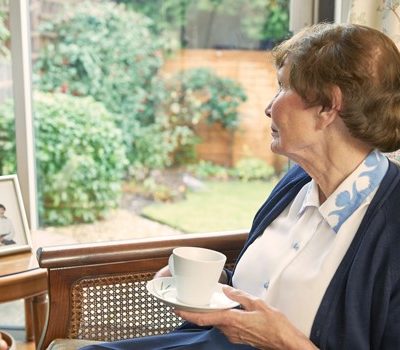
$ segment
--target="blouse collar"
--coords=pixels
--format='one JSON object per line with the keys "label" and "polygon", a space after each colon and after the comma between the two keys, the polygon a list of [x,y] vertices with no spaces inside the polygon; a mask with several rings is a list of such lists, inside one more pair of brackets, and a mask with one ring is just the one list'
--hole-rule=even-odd
{"label": "blouse collar", "polygon": [[300,209],[299,216],[304,212],[306,208],[312,206],[318,208],[319,212],[335,232],[337,233],[343,224],[378,187],[384,176],[388,168],[389,163],[386,157],[378,151],[374,150],[363,161],[338,187],[326,200],[321,206],[319,200],[318,186],[314,180],[311,181],[307,190],[304,201]]}

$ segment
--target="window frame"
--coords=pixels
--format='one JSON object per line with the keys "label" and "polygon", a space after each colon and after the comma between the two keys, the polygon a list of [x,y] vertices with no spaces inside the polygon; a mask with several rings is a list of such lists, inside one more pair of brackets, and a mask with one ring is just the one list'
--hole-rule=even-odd
{"label": "window frame", "polygon": [[36,181],[34,132],[32,108],[32,79],[31,56],[30,33],[30,23],[29,0],[10,0],[9,4],[10,16],[11,52],[14,108],[16,137],[16,147],[17,173],[20,185],[29,228],[33,230],[37,229],[38,219]]}

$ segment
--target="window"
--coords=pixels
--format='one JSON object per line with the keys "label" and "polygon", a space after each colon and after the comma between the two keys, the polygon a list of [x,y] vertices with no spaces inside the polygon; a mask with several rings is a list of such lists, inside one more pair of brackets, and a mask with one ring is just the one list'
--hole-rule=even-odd
{"label": "window", "polygon": [[[8,2],[4,2],[1,4],[0,13],[1,18],[0,25],[0,74],[1,78],[0,93],[0,104],[2,105],[8,100],[13,99],[13,90],[12,67],[10,44],[9,42],[10,34],[8,23],[10,22],[9,15],[9,6]],[[5,115],[8,117],[6,121],[4,114],[0,119],[1,136],[0,137],[1,149],[0,168],[1,174],[6,175],[15,173],[15,164],[16,152],[9,140],[11,137],[15,138],[14,134],[15,126],[15,122],[14,113],[11,106],[11,112]]]}
{"label": "window", "polygon": [[[251,189],[231,183],[214,181],[214,178],[247,178],[258,172],[261,179],[285,171],[286,161],[268,152],[268,122],[263,115],[264,106],[275,91],[275,73],[265,51],[287,35],[288,0],[270,2],[281,6],[265,11],[255,3],[248,4],[244,1],[138,1],[118,1],[125,5],[123,18],[137,16],[141,31],[128,29],[122,37],[137,35],[137,42],[143,43],[135,48],[135,65],[129,73],[138,75],[137,84],[128,81],[128,75],[115,70],[116,64],[130,59],[121,52],[135,41],[123,43],[114,34],[124,26],[114,22],[113,36],[93,30],[74,47],[61,46],[57,32],[63,24],[53,22],[56,17],[65,13],[64,5],[71,11],[80,7],[80,1],[30,0],[32,62],[34,74],[34,97],[36,159],[37,179],[34,175],[33,149],[29,71],[20,67],[29,67],[29,46],[27,42],[28,4],[23,0],[12,2],[11,11],[15,16],[12,37],[17,39],[13,50],[18,60],[14,66],[16,96],[22,100],[14,105],[19,109],[17,147],[20,182],[31,227],[35,229],[38,215],[40,230],[52,235],[58,233],[71,236],[74,241],[134,238],[132,227],[139,227],[140,234],[154,235],[247,228],[256,209],[269,192],[265,182]],[[226,197],[212,198],[216,207],[206,203],[202,196],[216,192],[215,188],[230,199],[233,189],[238,191],[238,199],[251,198],[253,207],[246,204],[247,216],[239,222],[233,221],[227,226],[209,226],[201,222],[188,228],[176,218],[189,218],[190,223],[209,215],[204,211],[211,207],[217,224],[226,222],[223,217],[237,218],[235,214],[224,212],[227,207],[241,206],[239,202],[228,203]],[[83,40],[95,39],[104,50],[118,53],[120,60],[108,65],[108,80],[101,79],[94,49]],[[333,16],[332,2],[309,1],[295,14],[306,14],[310,19],[303,23],[312,23],[316,17],[330,20]],[[108,122],[98,122],[97,126],[107,125],[100,132],[87,127],[70,128],[71,123],[77,123],[76,110],[93,119],[100,116]],[[172,201],[170,208],[179,207],[182,197],[202,203],[195,215],[180,212],[170,213],[167,204]],[[75,120],[57,120],[57,128],[49,122],[53,113],[59,116],[78,99],[85,100],[75,106]],[[76,139],[88,140],[102,147],[91,159]],[[212,113],[227,106],[224,98],[235,93],[234,114]],[[51,131],[52,126],[55,130],[70,131],[68,144],[63,146]],[[108,164],[101,163],[98,171],[96,161],[105,158],[104,153],[109,155]],[[74,145],[81,151],[66,159],[65,154],[72,153]],[[117,1],[110,1],[107,6],[116,11]],[[114,196],[122,183],[123,197]],[[273,13],[278,20],[274,23],[267,18]],[[100,137],[86,136],[87,129]],[[239,125],[237,129],[228,127],[235,124],[236,115]],[[296,26],[292,16],[291,29],[296,31]],[[85,25],[101,25],[89,20]],[[218,91],[219,100],[210,99]],[[120,146],[125,147],[125,155],[120,154]],[[83,232],[91,232],[90,237],[82,237]],[[293,0],[290,4],[292,11],[297,2]],[[38,197],[36,201],[36,179],[38,183]],[[101,16],[101,10],[95,10],[94,14]],[[202,110],[198,106],[209,101]],[[104,220],[81,224],[100,218]],[[85,79],[78,75],[86,71]],[[73,12],[68,12],[69,19],[73,17]],[[168,224],[159,227],[159,221]]]}
{"label": "window", "polygon": [[[36,227],[36,204],[33,147],[33,137],[31,121],[31,111],[30,56],[28,36],[28,20],[27,3],[21,0],[13,1],[2,0],[1,9],[3,16],[1,27],[1,36],[3,40],[1,46],[4,53],[1,59],[2,63],[2,92],[1,99],[3,112],[2,121],[2,129],[3,137],[2,144],[1,171],[3,175],[15,172],[18,164],[18,174],[27,215],[32,227]],[[9,99],[13,100],[11,104]]]}
{"label": "window", "polygon": [[111,1],[94,5],[54,0],[45,2],[33,1],[31,6],[36,154],[39,220],[40,230],[46,234],[63,234],[78,242],[98,240],[108,240],[191,232],[248,229],[255,212],[280,174],[286,167],[286,160],[271,153],[268,145],[269,123],[263,112],[268,101],[275,93],[275,72],[267,50],[288,35],[288,1],[271,1],[269,7],[245,1]]}

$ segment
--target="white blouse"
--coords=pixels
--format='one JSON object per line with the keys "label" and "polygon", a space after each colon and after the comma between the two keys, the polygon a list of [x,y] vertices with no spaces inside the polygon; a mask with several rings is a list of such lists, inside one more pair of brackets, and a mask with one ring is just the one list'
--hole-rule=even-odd
{"label": "white blouse", "polygon": [[319,204],[318,187],[313,180],[304,186],[293,200],[285,209],[247,249],[238,263],[233,278],[233,286],[265,300],[269,305],[278,309],[303,333],[309,337],[313,321],[324,294],[333,276],[348,248],[382,179],[388,168],[388,159],[378,151],[373,151],[367,157],[339,186],[335,191],[323,204]]}

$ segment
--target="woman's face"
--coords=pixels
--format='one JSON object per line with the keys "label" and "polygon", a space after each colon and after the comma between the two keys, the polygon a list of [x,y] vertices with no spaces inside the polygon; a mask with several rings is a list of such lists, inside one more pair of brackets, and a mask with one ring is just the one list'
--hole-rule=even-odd
{"label": "woman's face", "polygon": [[278,70],[277,75],[279,85],[279,89],[277,93],[265,110],[265,115],[271,118],[271,127],[272,135],[271,150],[275,153],[282,154],[294,159],[303,154],[307,155],[310,148],[314,146],[318,141],[319,134],[316,128],[318,114],[322,108],[321,106],[307,107],[302,99],[289,85],[290,65],[287,62]]}
{"label": "woman's face", "polygon": [[0,208],[0,217],[4,216],[5,212],[5,209],[1,207]]}

